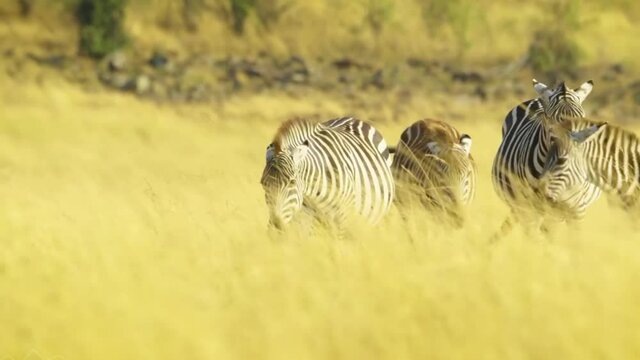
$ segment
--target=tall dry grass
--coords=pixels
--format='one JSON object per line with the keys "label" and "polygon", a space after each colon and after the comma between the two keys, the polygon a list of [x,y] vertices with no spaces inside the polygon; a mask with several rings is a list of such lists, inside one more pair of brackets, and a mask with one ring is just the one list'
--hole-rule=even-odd
{"label": "tall dry grass", "polygon": [[[224,104],[168,107],[110,93],[88,94],[51,79],[40,85],[23,84],[4,78],[0,95],[0,359],[125,359],[328,358],[627,359],[640,357],[640,248],[638,224],[602,199],[579,225],[561,226],[552,237],[524,236],[521,228],[502,241],[489,246],[487,240],[508,212],[493,192],[488,172],[499,141],[500,121],[511,104],[459,103],[455,99],[421,98],[407,105],[400,121],[392,121],[391,99],[379,99],[379,108],[350,108],[342,100],[311,93],[298,99],[268,94],[233,99]],[[425,115],[453,119],[455,125],[475,138],[473,152],[480,170],[478,196],[469,210],[471,219],[462,230],[451,230],[430,220],[428,214],[417,212],[404,224],[395,211],[378,229],[359,228],[350,240],[336,240],[324,234],[275,237],[266,230],[267,214],[258,180],[264,163],[264,151],[277,124],[292,114],[315,114],[325,117],[349,113],[373,120],[390,142],[394,142],[404,126]]]}

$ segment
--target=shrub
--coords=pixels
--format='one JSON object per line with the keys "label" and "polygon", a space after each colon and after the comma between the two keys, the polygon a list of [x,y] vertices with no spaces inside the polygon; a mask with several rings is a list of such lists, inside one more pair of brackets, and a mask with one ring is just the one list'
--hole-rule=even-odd
{"label": "shrub", "polygon": [[463,54],[467,48],[471,46],[470,35],[473,26],[486,21],[485,15],[476,2],[469,0],[426,0],[421,2],[422,10],[422,14],[427,26],[431,33],[436,34],[440,33],[445,28],[450,29],[454,37],[459,55]]}
{"label": "shrub", "polygon": [[578,44],[571,38],[570,34],[579,30],[581,25],[579,18],[579,0],[565,0],[561,1],[549,1],[543,9],[548,16],[548,21],[541,23],[541,27],[536,31],[528,50],[529,62],[531,67],[534,72],[548,77],[555,81],[564,76],[575,77],[575,67],[579,62],[582,51]]}
{"label": "shrub", "polygon": [[367,0],[366,5],[366,20],[370,27],[376,32],[380,32],[384,26],[386,24],[392,19],[394,10],[394,0]]}
{"label": "shrub", "polygon": [[33,0],[18,0],[19,9],[20,11],[20,15],[24,17],[28,16],[31,12],[33,5]]}
{"label": "shrub", "polygon": [[244,33],[245,22],[248,16],[255,6],[255,0],[230,0],[231,4],[232,23],[234,31],[238,34]]}
{"label": "shrub", "polygon": [[293,5],[293,1],[281,0],[257,0],[255,7],[258,18],[260,22],[266,29],[270,29],[274,25],[279,22],[280,18],[288,11],[290,10]]}
{"label": "shrub", "polygon": [[76,15],[80,25],[80,51],[92,57],[100,58],[123,46],[127,40],[123,27],[126,4],[127,0],[80,0],[77,7]]}
{"label": "shrub", "polygon": [[529,59],[530,65],[534,73],[541,74],[556,79],[562,76],[574,76],[573,71],[577,63],[582,52],[578,45],[568,37],[564,31],[558,30],[540,30],[534,34],[534,39],[529,48]]}

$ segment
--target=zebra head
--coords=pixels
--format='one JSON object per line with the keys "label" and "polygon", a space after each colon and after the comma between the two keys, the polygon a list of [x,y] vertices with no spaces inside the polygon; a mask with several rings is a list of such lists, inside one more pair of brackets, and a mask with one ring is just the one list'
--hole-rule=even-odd
{"label": "zebra head", "polygon": [[472,140],[470,136],[466,134],[462,134],[459,139],[450,146],[442,146],[438,142],[434,141],[427,143],[427,147],[432,154],[437,156],[439,161],[435,162],[432,159],[430,169],[435,171],[434,175],[437,174],[437,179],[432,179],[433,182],[453,192],[455,198],[460,199],[466,204],[472,199],[475,186],[475,171],[473,159],[470,154],[471,150]]}
{"label": "zebra head", "polygon": [[551,127],[551,143],[542,173],[541,179],[544,186],[545,195],[553,201],[559,201],[562,196],[579,187],[584,187],[590,180],[589,156],[585,151],[586,144],[596,139],[598,134],[606,127],[606,123],[591,124],[584,121],[580,121],[575,120],[567,120],[560,124]]}
{"label": "zebra head", "polygon": [[300,164],[307,154],[309,149],[309,142],[305,140],[302,144],[277,151],[275,144],[270,144],[267,148],[266,158],[267,162],[261,178],[261,184],[265,192],[265,199],[270,212],[270,224],[281,230],[288,223],[302,206],[304,185],[300,178],[298,169]]}
{"label": "zebra head", "polygon": [[577,118],[578,117],[585,117],[585,113],[582,104],[593,88],[593,81],[589,80],[575,89],[571,89],[563,82],[554,89],[550,88],[546,85],[533,79],[533,85],[541,100],[547,118],[558,121],[565,117]]}

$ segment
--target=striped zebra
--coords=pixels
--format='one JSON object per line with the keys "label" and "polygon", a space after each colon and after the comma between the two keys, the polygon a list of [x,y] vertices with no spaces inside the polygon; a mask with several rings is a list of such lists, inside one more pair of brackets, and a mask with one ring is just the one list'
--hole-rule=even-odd
{"label": "striped zebra", "polygon": [[[569,194],[556,194],[553,199],[546,196],[542,177],[548,167],[547,159],[551,145],[551,127],[562,123],[569,118],[584,118],[585,114],[582,104],[593,88],[593,82],[589,80],[576,89],[570,89],[563,82],[555,88],[551,88],[533,79],[533,85],[540,98],[525,101],[513,109],[506,116],[502,129],[503,138],[493,162],[492,178],[496,192],[511,208],[512,216],[521,221],[523,213],[533,209],[536,216],[550,209],[561,209],[563,216],[580,217],[580,209],[572,207],[572,201],[568,201]],[[508,230],[512,225],[512,219],[508,218],[503,225],[503,232]],[[594,195],[598,192],[597,186],[585,184]],[[588,138],[592,129],[583,132],[580,136]]]}
{"label": "striped zebra", "polygon": [[458,225],[462,225],[462,205],[468,204],[474,196],[476,179],[476,169],[474,160],[470,153],[472,140],[469,135],[460,133],[457,129],[443,121],[428,119],[424,119],[416,122],[403,131],[396,149],[392,165],[392,169],[397,186],[396,193],[397,202],[403,207],[415,200],[419,201],[425,208],[446,214]]}
{"label": "striped zebra", "polygon": [[280,229],[290,222],[301,209],[310,210],[318,219],[332,223],[342,224],[349,213],[355,213],[372,223],[379,221],[388,211],[394,198],[395,186],[390,167],[391,162],[387,145],[381,134],[372,125],[352,117],[344,117],[318,123],[302,119],[293,119],[286,122],[279,128],[271,144],[267,147],[266,164],[261,180],[270,214],[270,223]]}
{"label": "striped zebra", "polygon": [[624,129],[605,123],[583,119],[579,120],[572,119],[551,128],[552,144],[545,168],[544,180],[547,196],[556,201],[568,201],[559,198],[568,193],[573,195],[571,204],[583,211],[597,199],[596,192],[590,190],[592,186],[596,186],[600,190],[617,195],[625,208],[629,208],[637,204],[640,197],[640,140],[637,135]]}

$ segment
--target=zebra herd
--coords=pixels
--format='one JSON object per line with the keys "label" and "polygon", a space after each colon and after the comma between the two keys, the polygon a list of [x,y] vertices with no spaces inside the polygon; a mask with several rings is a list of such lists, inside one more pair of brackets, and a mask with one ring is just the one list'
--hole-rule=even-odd
{"label": "zebra herd", "polygon": [[[303,119],[290,119],[280,127],[266,152],[266,164],[261,180],[270,214],[270,224],[282,230],[299,212],[309,212],[316,218],[340,226],[354,213],[372,224],[381,220],[395,202],[401,212],[415,204],[444,217],[460,227],[463,223],[462,209],[470,203],[476,190],[477,169],[471,153],[471,137],[442,121],[427,119],[418,121],[404,130],[396,147],[388,147],[383,137],[372,125],[352,117],[345,117],[318,123]],[[519,104],[508,113],[502,126],[502,140],[492,165],[492,178],[495,190],[511,209],[511,214],[503,225],[502,232],[508,231],[514,222],[523,222],[527,219],[542,220],[542,229],[546,219],[578,220],[603,191],[617,195],[626,207],[634,206],[640,196],[640,139],[631,132],[612,125],[587,119],[582,105],[594,86],[590,80],[573,90],[562,83],[553,89],[535,80],[533,85],[539,97]]]}

